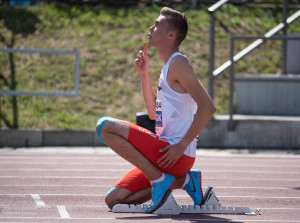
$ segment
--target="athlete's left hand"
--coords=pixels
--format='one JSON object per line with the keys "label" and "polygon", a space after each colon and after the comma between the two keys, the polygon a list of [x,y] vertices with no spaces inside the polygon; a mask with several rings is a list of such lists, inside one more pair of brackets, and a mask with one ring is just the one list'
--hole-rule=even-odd
{"label": "athlete's left hand", "polygon": [[164,153],[164,155],[158,159],[157,163],[158,161],[159,166],[165,168],[174,166],[175,164],[179,159],[182,155],[184,151],[186,148],[180,144],[178,143],[179,144],[170,145],[160,149],[160,152]]}

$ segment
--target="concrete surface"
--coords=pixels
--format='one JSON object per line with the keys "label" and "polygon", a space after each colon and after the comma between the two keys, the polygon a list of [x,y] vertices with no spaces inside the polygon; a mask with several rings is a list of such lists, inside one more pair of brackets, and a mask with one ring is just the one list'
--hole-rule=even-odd
{"label": "concrete surface", "polygon": [[[211,148],[251,148],[290,149],[300,149],[300,117],[261,116],[250,116],[234,115],[234,124],[235,128],[232,132],[228,130],[228,126],[229,116],[214,116],[199,136],[198,141],[198,147]],[[71,131],[58,130],[7,130],[0,130],[0,147],[31,147],[54,146],[89,146],[93,147],[98,146],[104,146],[98,138],[94,131],[69,130]]]}
{"label": "concrete surface", "polygon": [[257,115],[300,116],[300,75],[293,75],[257,75],[239,76],[235,78],[235,82],[236,114],[251,115]]}

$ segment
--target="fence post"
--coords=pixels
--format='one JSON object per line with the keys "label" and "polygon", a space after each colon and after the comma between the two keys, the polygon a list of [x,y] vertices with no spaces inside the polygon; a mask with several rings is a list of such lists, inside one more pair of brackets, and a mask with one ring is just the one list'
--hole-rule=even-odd
{"label": "fence post", "polygon": [[228,125],[228,130],[234,130],[233,114],[234,112],[233,104],[234,84],[234,42],[235,38],[232,36],[231,35],[230,44],[230,59],[231,63],[230,70],[230,93],[229,97],[230,117]]}
{"label": "fence post", "polygon": [[[287,41],[288,40],[284,39],[282,41],[282,74],[287,74]],[[283,32],[283,36],[287,36],[287,26],[288,26],[286,21],[287,17],[287,6],[288,0],[284,0],[283,3],[282,19],[283,25],[284,23]]]}
{"label": "fence post", "polygon": [[213,84],[214,80],[213,74],[214,68],[214,60],[215,42],[215,16],[214,11],[210,11],[210,47],[209,72],[209,94],[212,99],[214,98],[214,88],[213,90],[214,82]]}

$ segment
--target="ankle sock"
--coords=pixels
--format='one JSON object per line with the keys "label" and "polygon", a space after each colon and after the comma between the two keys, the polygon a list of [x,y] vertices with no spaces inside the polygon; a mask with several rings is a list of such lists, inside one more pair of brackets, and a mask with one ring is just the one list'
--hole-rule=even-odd
{"label": "ankle sock", "polygon": [[159,178],[153,181],[150,181],[152,187],[155,183],[156,184],[161,182],[166,178],[164,173],[161,174],[163,175]]}
{"label": "ankle sock", "polygon": [[183,190],[185,186],[189,183],[190,179],[191,178],[189,173],[186,173],[186,177],[184,182],[182,186],[182,188]]}

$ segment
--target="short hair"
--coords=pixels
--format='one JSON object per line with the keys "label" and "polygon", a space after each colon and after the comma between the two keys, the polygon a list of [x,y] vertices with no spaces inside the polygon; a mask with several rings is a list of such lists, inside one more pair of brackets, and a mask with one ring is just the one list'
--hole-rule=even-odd
{"label": "short hair", "polygon": [[171,26],[170,28],[172,29],[172,28],[176,30],[177,36],[176,43],[178,47],[181,43],[186,37],[188,30],[188,21],[186,15],[180,12],[167,7],[165,7],[161,9],[160,14],[160,15],[165,16],[168,20],[168,21]]}

